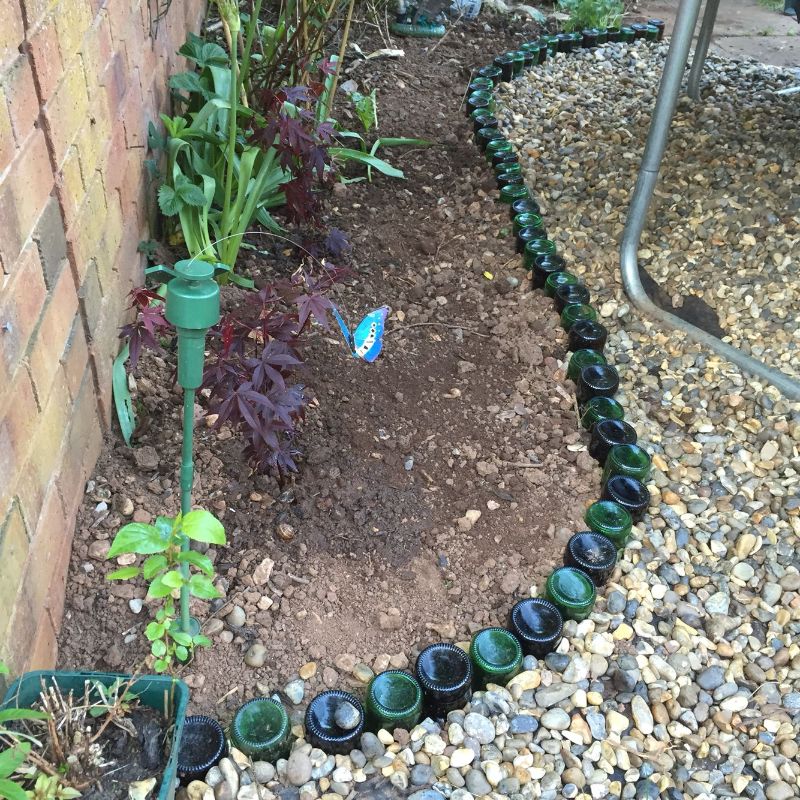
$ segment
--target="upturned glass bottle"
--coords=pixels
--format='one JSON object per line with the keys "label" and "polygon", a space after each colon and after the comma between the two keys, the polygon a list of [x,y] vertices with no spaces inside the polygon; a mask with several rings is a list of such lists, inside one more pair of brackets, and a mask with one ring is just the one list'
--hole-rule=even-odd
{"label": "upturned glass bottle", "polygon": [[521,173],[506,173],[504,172],[497,176],[497,184],[501,192],[504,187],[513,185],[524,186],[524,178]]}
{"label": "upturned glass bottle", "polygon": [[580,371],[583,367],[592,364],[607,364],[605,356],[597,351],[588,349],[576,350],[571,356],[567,368],[567,377],[574,382],[577,381]]}
{"label": "upturned glass bottle", "polygon": [[210,769],[218,764],[221,758],[227,754],[227,744],[224,730],[218,721],[210,717],[201,715],[194,715],[185,717],[177,761],[177,773],[184,786],[194,780],[202,780]]}
{"label": "upturned glass bottle", "polygon": [[619,27],[608,27],[606,30],[608,42],[616,42],[620,41],[621,37],[621,32]]}
{"label": "upturned glass bottle", "polygon": [[518,639],[525,654],[540,659],[556,649],[562,640],[563,620],[561,613],[557,606],[545,598],[527,598],[515,603],[509,615],[509,628]]}
{"label": "upturned glass bottle", "polygon": [[624,410],[620,404],[612,398],[602,397],[594,397],[581,407],[581,425],[586,430],[592,430],[594,425],[599,421],[603,419],[623,420],[624,416]]}
{"label": "upturned glass bottle", "polygon": [[639,521],[649,506],[650,500],[649,492],[642,482],[635,478],[624,475],[614,475],[604,482],[601,499],[613,501],[627,510],[634,522]]}
{"label": "upturned glass bottle", "polygon": [[658,32],[657,36],[657,40],[661,41],[663,38],[665,30],[665,21],[662,19],[656,18],[652,18],[647,20],[648,26],[656,28]]}
{"label": "upturned glass bottle", "polygon": [[451,643],[435,643],[425,648],[420,654],[416,663],[415,674],[423,690],[425,713],[434,718],[446,717],[448,712],[462,707],[469,701],[472,691],[473,671],[471,661],[467,653]]}
{"label": "upturned glass bottle", "polygon": [[409,673],[399,670],[388,670],[375,676],[368,686],[366,698],[366,727],[373,732],[384,729],[390,732],[399,727],[410,731],[417,723],[421,717],[423,694],[419,682]]}
{"label": "upturned glass bottle", "polygon": [[544,238],[546,237],[546,233],[542,227],[529,226],[516,232],[516,252],[521,254],[524,253],[525,247],[529,242]]}
{"label": "upturned glass bottle", "polygon": [[494,113],[494,99],[490,91],[480,90],[472,92],[467,98],[466,105],[466,115],[469,116],[479,108]]}
{"label": "upturned glass bottle", "polygon": [[478,632],[472,637],[469,653],[473,669],[473,688],[484,688],[489,682],[503,686],[520,671],[523,658],[522,650],[519,642],[511,632],[499,627],[489,627]]}
{"label": "upturned glass bottle", "polygon": [[554,304],[557,311],[561,313],[567,305],[576,304],[589,304],[591,297],[590,292],[584,284],[580,284],[559,286],[556,290],[554,297]]}
{"label": "upturned glass bottle", "polygon": [[529,193],[527,187],[523,185],[510,185],[503,187],[500,191],[500,201],[507,204],[511,204],[516,200],[522,199],[528,197]]}
{"label": "upturned glass bottle", "polygon": [[603,535],[590,531],[575,533],[569,540],[565,549],[564,560],[565,566],[577,568],[589,576],[596,587],[600,587],[606,584],[613,573],[617,560],[617,548],[611,540]]}
{"label": "upturned glass bottle", "polygon": [[585,514],[584,521],[589,529],[605,536],[613,542],[618,551],[622,549],[628,544],[631,537],[632,527],[632,519],[629,512],[617,503],[609,500],[601,500],[590,505]]}
{"label": "upturned glass bottle", "polygon": [[509,142],[504,138],[493,139],[487,142],[485,149],[485,154],[487,161],[491,162],[495,153],[513,153],[513,148],[510,142]]}
{"label": "upturned glass bottle", "polygon": [[559,607],[563,617],[579,621],[588,617],[596,600],[596,589],[591,579],[582,571],[573,567],[560,567],[552,572],[546,581],[546,593],[549,600]]}
{"label": "upturned glass bottle", "polygon": [[576,285],[581,283],[580,279],[575,275],[565,270],[561,270],[550,274],[545,281],[544,290],[545,295],[549,297],[554,297],[557,289],[561,286],[569,284],[574,284]]}
{"label": "upturned glass bottle", "polygon": [[498,130],[499,126],[499,121],[491,112],[486,111],[473,115],[472,114],[473,130],[476,135],[481,128]]}
{"label": "upturned glass bottle", "polygon": [[571,53],[573,50],[573,39],[571,33],[560,33],[556,35],[558,39],[557,47],[557,51],[563,53]]}
{"label": "upturned glass bottle", "polygon": [[525,213],[531,213],[540,214],[540,208],[538,203],[530,196],[525,198],[521,198],[512,202],[510,210],[512,221],[517,214]]}
{"label": "upturned glass bottle", "polygon": [[650,457],[645,450],[635,443],[621,443],[611,447],[605,460],[603,478],[604,482],[614,475],[625,475],[646,483],[649,477],[651,465]]}
{"label": "upturned glass bottle", "polygon": [[330,690],[317,695],[307,707],[304,720],[306,741],[313,746],[331,754],[346,754],[358,747],[365,725],[365,713],[361,702],[355,695],[339,690]]}
{"label": "upturned glass bottle", "polygon": [[526,245],[523,258],[526,269],[532,269],[536,257],[540,255],[553,255],[557,252],[555,242],[545,238],[543,239],[537,239],[530,242]]}
{"label": "upturned glass bottle", "polygon": [[601,396],[606,397],[614,397],[619,387],[619,376],[616,369],[609,365],[590,365],[585,367],[580,371],[576,387],[576,394],[579,405],[586,403],[593,397]]}
{"label": "upturned glass bottle", "polygon": [[508,52],[494,58],[494,63],[501,71],[501,81],[508,82],[512,80],[514,76],[514,59]]}
{"label": "upturned glass bottle", "polygon": [[501,132],[495,128],[480,128],[476,135],[476,143],[481,150],[485,151],[489,142],[492,141],[505,141],[505,138]]}
{"label": "upturned glass bottle", "polygon": [[598,28],[598,45],[602,45],[608,43],[608,37],[607,28]]}
{"label": "upturned glass bottle", "polygon": [[494,65],[488,65],[479,69],[476,73],[479,77],[483,77],[491,79],[494,86],[498,83],[501,77],[501,69]]}
{"label": "upturned glass bottle", "polygon": [[522,74],[525,64],[525,53],[522,51],[516,50],[518,51],[510,51],[513,58],[513,74],[515,78]]}
{"label": "upturned glass bottle", "polygon": [[624,420],[610,419],[601,419],[595,423],[591,430],[591,437],[588,452],[601,466],[605,465],[606,460],[610,451],[614,446],[622,444],[636,444],[637,434],[634,428]]}
{"label": "upturned glass bottle", "polygon": [[243,704],[235,713],[229,729],[229,737],[233,745],[248,756],[258,760],[276,761],[287,757],[291,744],[291,726],[287,713],[280,703],[270,698],[256,698]]}
{"label": "upturned glass bottle", "polygon": [[515,215],[513,219],[512,229],[515,234],[519,232],[522,228],[531,227],[544,229],[542,217],[538,213],[525,212],[520,214]]}
{"label": "upturned glass bottle", "polygon": [[578,303],[566,305],[561,314],[561,324],[563,329],[568,332],[577,321],[596,319],[597,313],[593,306],[587,304]]}
{"label": "upturned glass bottle", "polygon": [[645,39],[647,35],[647,27],[648,27],[646,23],[634,23],[630,26],[634,33],[636,40]]}
{"label": "upturned glass bottle", "polygon": [[549,50],[548,41],[545,39],[541,39],[539,42],[538,64],[544,64],[547,59],[549,55]]}
{"label": "upturned glass bottle", "polygon": [[585,48],[593,48],[598,46],[600,31],[595,28],[589,28],[582,31],[582,46]]}
{"label": "upturned glass bottle", "polygon": [[627,43],[630,43],[634,41],[636,37],[636,31],[632,27],[628,26],[622,26],[620,29],[620,41]]}
{"label": "upturned glass bottle", "polygon": [[555,254],[549,255],[538,255],[534,260],[532,270],[531,279],[533,288],[544,289],[547,278],[552,274],[565,271],[566,265],[566,261],[560,256]]}
{"label": "upturned glass bottle", "polygon": [[606,343],[608,333],[606,328],[600,323],[596,321],[579,321],[570,329],[569,336],[569,343],[568,348],[574,351],[580,349],[593,349],[603,352]]}
{"label": "upturned glass bottle", "polygon": [[470,92],[482,90],[487,90],[491,91],[493,87],[493,82],[490,78],[479,76],[472,79],[472,80],[468,85],[468,89]]}
{"label": "upturned glass bottle", "polygon": [[497,178],[504,174],[515,174],[522,175],[522,168],[516,156],[515,155],[513,160],[503,160],[493,166],[493,170]]}

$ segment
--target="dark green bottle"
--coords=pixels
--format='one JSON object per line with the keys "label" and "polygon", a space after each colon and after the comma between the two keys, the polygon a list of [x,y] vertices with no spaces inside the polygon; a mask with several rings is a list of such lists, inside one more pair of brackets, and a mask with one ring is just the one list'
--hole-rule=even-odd
{"label": "dark green bottle", "polygon": [[489,683],[503,686],[520,671],[523,655],[519,641],[508,631],[497,626],[481,630],[472,637],[469,653],[473,668],[474,679],[473,684],[475,688],[483,688]]}
{"label": "dark green bottle", "polygon": [[235,747],[254,759],[274,762],[288,756],[291,744],[290,723],[287,713],[281,704],[270,698],[256,698],[243,704],[236,712],[229,728],[229,738]]}
{"label": "dark green bottle", "polygon": [[480,128],[476,135],[476,143],[481,150],[485,151],[489,142],[492,141],[505,141],[505,138],[501,132],[495,128]]}
{"label": "dark green bottle", "polygon": [[663,19],[653,18],[646,21],[648,25],[656,28],[658,32],[657,36],[657,40],[660,41],[663,39],[665,28],[665,22]]}
{"label": "dark green bottle", "polygon": [[500,191],[500,201],[507,204],[511,204],[516,200],[523,199],[529,196],[529,193],[527,187],[523,185],[510,185],[503,187]]}
{"label": "dark green bottle", "polygon": [[538,214],[529,212],[523,212],[525,213],[517,214],[513,219],[513,230],[514,234],[518,233],[523,228],[529,227],[540,228],[544,229],[542,217]]}
{"label": "dark green bottle", "polygon": [[580,284],[560,286],[556,290],[554,297],[554,304],[557,311],[561,314],[566,306],[574,304],[588,304],[591,298],[590,293],[586,286],[581,283]]}
{"label": "dark green bottle", "polygon": [[365,704],[366,708],[367,728],[374,732],[382,728],[390,732],[399,727],[410,731],[417,723],[421,715],[422,705],[422,690],[417,680],[409,673],[398,670],[389,670],[375,676],[369,684]]}
{"label": "dark green bottle", "polygon": [[486,111],[494,112],[494,99],[490,92],[482,91],[474,91],[468,97],[466,103],[466,114],[469,116],[479,109]]}
{"label": "dark green bottle", "polygon": [[514,61],[513,72],[514,77],[521,75],[525,67],[525,53],[522,51],[512,51],[513,61]]}
{"label": "dark green bottle", "polygon": [[586,320],[595,320],[597,315],[596,311],[591,305],[585,304],[570,304],[565,307],[561,314],[561,324],[563,329],[568,332],[577,321]]}
{"label": "dark green bottle", "polygon": [[646,23],[635,23],[630,26],[633,30],[635,35],[635,40],[645,39],[647,35],[647,27],[648,27]]}
{"label": "dark green bottle", "polygon": [[591,430],[591,438],[588,450],[589,454],[603,466],[611,449],[616,445],[627,444],[637,444],[637,434],[634,428],[624,420],[608,419],[601,419],[595,423]]}
{"label": "dark green bottle", "polygon": [[501,69],[494,65],[488,65],[479,69],[476,74],[480,77],[490,78],[495,86],[498,83],[501,77]]}
{"label": "dark green bottle", "polygon": [[507,151],[504,149],[499,152],[494,153],[491,157],[492,168],[500,167],[503,164],[518,163],[518,156],[512,151]]}
{"label": "dark green bottle", "polygon": [[529,242],[546,237],[546,233],[543,228],[530,226],[519,230],[516,234],[516,252],[520,254],[524,253],[525,248]]}
{"label": "dark green bottle", "polygon": [[588,575],[596,587],[600,587],[606,584],[613,573],[617,560],[617,549],[612,541],[603,535],[590,531],[575,533],[569,540],[565,550],[564,559],[565,566],[576,568]]}
{"label": "dark green bottle", "polygon": [[621,32],[619,27],[609,27],[606,29],[607,33],[607,40],[610,42],[617,42],[621,40]]}
{"label": "dark green bottle", "polygon": [[631,43],[635,40],[636,36],[636,31],[632,27],[628,26],[624,26],[620,28],[620,41],[627,43]]}
{"label": "dark green bottle", "polygon": [[468,90],[471,92],[482,90],[487,90],[491,91],[493,87],[493,81],[485,77],[479,76],[472,79],[468,86]]}
{"label": "dark green bottle", "polygon": [[632,444],[617,444],[610,449],[606,458],[603,476],[604,483],[611,477],[617,475],[629,476],[638,480],[644,484],[649,478],[651,463],[649,455],[639,445]]}
{"label": "dark green bottle", "polygon": [[513,185],[524,186],[524,179],[521,174],[505,173],[501,173],[497,178],[497,185],[501,191],[504,187]]}
{"label": "dark green bottle", "polygon": [[531,196],[514,201],[511,205],[511,220],[517,215],[523,213],[533,213],[540,214],[540,208],[538,204]]}
{"label": "dark green bottle", "polygon": [[505,138],[501,139],[497,139],[489,141],[486,146],[485,151],[486,159],[491,163],[493,157],[495,153],[513,153],[513,148],[510,142],[509,142]]}
{"label": "dark green bottle", "polygon": [[607,28],[598,28],[598,44],[601,45],[608,43],[608,37]]}
{"label": "dark green bottle", "polygon": [[634,522],[639,521],[649,506],[650,498],[648,490],[638,479],[624,475],[613,475],[604,484],[601,499],[613,501],[627,510]]}
{"label": "dark green bottle", "polygon": [[552,274],[565,271],[566,266],[566,262],[560,255],[539,255],[534,260],[531,277],[533,288],[544,289],[547,278]]}
{"label": "dark green bottle", "polygon": [[605,419],[620,420],[624,419],[624,411],[621,405],[617,401],[612,398],[604,397],[592,397],[581,409],[581,424],[584,429],[591,431],[598,421]]}
{"label": "dark green bottle", "polygon": [[473,122],[473,129],[475,133],[482,128],[488,128],[499,129],[499,121],[492,113],[487,111],[488,112],[481,112],[477,114],[471,115]]}
{"label": "dark green bottle", "polygon": [[574,382],[577,381],[580,371],[583,367],[592,364],[606,364],[607,362],[603,354],[595,350],[583,349],[574,352],[570,358],[567,368],[567,377]]}
{"label": "dark green bottle", "polygon": [[632,518],[627,510],[615,502],[608,500],[601,500],[590,505],[585,514],[584,521],[589,529],[605,536],[612,541],[618,550],[624,549],[631,537],[632,525]]}
{"label": "dark green bottle", "polygon": [[608,333],[606,328],[599,321],[577,321],[570,330],[569,335],[569,342],[568,349],[574,351],[580,349],[593,349],[603,352],[606,343]]}
{"label": "dark green bottle", "polygon": [[425,712],[433,718],[444,718],[449,711],[461,708],[470,700],[472,692],[473,671],[471,661],[467,653],[453,644],[440,642],[428,646],[420,654],[416,663],[415,674],[423,690]]}
{"label": "dark green bottle", "polygon": [[613,397],[619,388],[619,376],[617,370],[609,365],[589,365],[581,369],[576,386],[576,394],[579,405],[587,403],[591,398],[596,396]]}
{"label": "dark green bottle", "polygon": [[556,289],[560,286],[571,284],[576,285],[581,283],[580,279],[575,275],[564,270],[549,274],[545,282],[544,293],[549,297],[554,297]]}
{"label": "dark green bottle", "polygon": [[504,160],[497,164],[493,167],[496,177],[498,177],[503,174],[522,174],[522,168],[515,156],[515,160]]}
{"label": "dark green bottle", "polygon": [[538,64],[544,64],[548,57],[549,53],[548,41],[545,39],[540,39],[539,44],[539,49]]}
{"label": "dark green bottle", "polygon": [[558,40],[557,45],[557,52],[565,53],[572,53],[574,42],[571,33],[560,33],[556,35]]}
{"label": "dark green bottle", "polygon": [[652,25],[647,25],[645,40],[653,42],[658,41],[660,32],[658,28]]}
{"label": "dark green bottle", "polygon": [[596,589],[590,578],[584,572],[572,567],[562,567],[553,571],[548,578],[546,584],[546,592],[548,599],[558,607],[565,618],[579,621],[588,617],[596,600]]}
{"label": "dark green bottle", "polygon": [[346,754],[358,746],[365,725],[364,710],[360,700],[352,694],[338,690],[330,690],[317,695],[307,707],[304,720],[305,726],[305,738],[312,746],[334,754]]}
{"label": "dark green bottle", "polygon": [[520,600],[513,607],[509,615],[509,628],[519,640],[524,653],[540,659],[556,649],[562,640],[563,618],[557,606],[547,599],[538,597]]}
{"label": "dark green bottle", "polygon": [[501,69],[501,80],[504,82],[508,82],[512,80],[514,76],[514,57],[507,53],[495,57],[494,61],[495,65]]}
{"label": "dark green bottle", "polygon": [[558,44],[558,36],[555,34],[551,34],[546,37],[547,42],[548,54],[549,56],[553,56],[557,52]]}
{"label": "dark green bottle", "polygon": [[533,268],[534,262],[537,256],[542,255],[554,255],[556,252],[556,246],[554,242],[548,239],[538,239],[530,242],[526,245],[524,253],[524,266],[529,270]]}

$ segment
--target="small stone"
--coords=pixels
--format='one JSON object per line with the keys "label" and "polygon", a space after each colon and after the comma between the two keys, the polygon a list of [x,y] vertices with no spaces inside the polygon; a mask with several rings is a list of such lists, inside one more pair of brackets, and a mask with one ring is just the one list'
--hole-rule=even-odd
{"label": "small stone", "polygon": [[240,628],[246,623],[246,614],[243,608],[238,605],[234,605],[230,612],[226,616],[226,621],[229,626],[235,629]]}
{"label": "small stone", "polygon": [[368,732],[361,735],[361,750],[369,761],[384,755],[386,749],[384,745],[375,734]]}
{"label": "small stone", "polygon": [[289,783],[298,787],[308,782],[311,778],[312,766],[309,756],[301,750],[294,750],[289,757],[286,769],[286,777]]}
{"label": "small stone", "polygon": [[134,614],[138,614],[142,611],[143,605],[143,600],[139,598],[132,598],[128,603],[130,609]]}
{"label": "small stone", "polygon": [[361,716],[357,708],[351,703],[347,701],[342,701],[337,707],[334,715],[334,719],[337,725],[344,730],[351,730],[355,728],[361,720]]}
{"label": "small stone", "polygon": [[305,690],[305,685],[303,680],[298,679],[290,682],[283,688],[285,693],[292,703],[296,705],[302,702]]}
{"label": "small stone", "polygon": [[153,446],[145,445],[134,449],[133,454],[134,460],[138,468],[144,471],[157,471],[161,460],[157,451]]}
{"label": "small stone", "polygon": [[325,686],[332,689],[338,682],[339,676],[335,669],[328,666],[323,668],[322,675],[322,680]]}
{"label": "small stone", "polygon": [[259,668],[263,666],[266,659],[267,651],[263,644],[256,642],[249,647],[244,657],[245,663],[252,668]]}
{"label": "small stone", "polygon": [[723,667],[718,665],[714,665],[707,668],[697,676],[697,684],[707,692],[711,692],[723,684],[725,680]]}
{"label": "small stone", "polygon": [[254,777],[257,783],[262,784],[266,784],[274,780],[276,774],[275,767],[271,763],[263,761],[255,761],[252,768]]}
{"label": "small stone", "polygon": [[461,768],[472,763],[475,758],[475,752],[471,749],[466,747],[457,749],[450,755],[450,766],[457,768]]}
{"label": "small stone", "polygon": [[552,730],[567,730],[570,725],[570,717],[568,713],[562,709],[558,708],[553,708],[546,711],[540,718],[540,724],[545,728]]}
{"label": "small stone", "polygon": [[304,680],[308,680],[316,674],[317,670],[317,662],[310,661],[303,665],[298,672],[299,676]]}
{"label": "small stone", "polygon": [[359,663],[353,668],[352,673],[356,680],[363,684],[367,684],[371,681],[375,674],[369,665],[363,663]]}
{"label": "small stone", "polygon": [[654,725],[654,721],[652,713],[648,705],[642,697],[638,695],[634,695],[631,702],[631,712],[636,726],[641,733],[647,735],[653,733]]}
{"label": "small stone", "polygon": [[102,561],[105,560],[110,549],[111,542],[107,540],[95,540],[89,545],[88,552],[89,557],[93,559]]}
{"label": "small stone", "polygon": [[410,776],[410,781],[413,786],[422,786],[430,784],[434,781],[435,778],[433,769],[429,765],[423,764],[417,764],[411,769]]}
{"label": "small stone", "polygon": [[783,781],[776,781],[767,786],[765,793],[767,800],[788,800],[796,796],[794,790],[790,785]]}
{"label": "small stone", "polygon": [[485,745],[491,743],[495,737],[495,728],[491,721],[487,718],[476,713],[470,713],[466,715],[463,727],[467,736],[475,738],[479,743]]}
{"label": "small stone", "polygon": [[485,795],[492,791],[491,785],[481,771],[477,769],[470,769],[465,778],[466,788],[472,795],[477,796]]}
{"label": "small stone", "polygon": [[268,582],[270,578],[276,562],[267,557],[262,560],[253,570],[252,579],[255,586],[263,586]]}

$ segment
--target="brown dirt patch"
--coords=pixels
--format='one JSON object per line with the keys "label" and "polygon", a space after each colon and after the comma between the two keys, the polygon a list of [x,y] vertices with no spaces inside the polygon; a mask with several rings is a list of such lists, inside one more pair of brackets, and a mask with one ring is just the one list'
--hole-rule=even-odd
{"label": "brown dirt patch", "polygon": [[[248,616],[244,628],[215,634],[214,648],[200,653],[185,672],[193,689],[193,709],[228,717],[229,709],[256,692],[281,688],[307,660],[319,661],[318,674],[307,683],[307,696],[326,685],[348,686],[353,679],[335,664],[341,654],[385,666],[386,656],[412,659],[420,646],[439,638],[465,639],[475,629],[504,621],[511,604],[559,560],[568,534],[577,529],[597,482],[596,469],[571,447],[579,440],[571,387],[564,378],[565,339],[549,300],[531,293],[514,251],[507,208],[497,203],[491,173],[475,149],[459,103],[470,71],[513,43],[530,38],[530,31],[489,28],[483,22],[458,28],[430,55],[430,41],[402,41],[407,57],[399,62],[371,62],[354,72],[360,84],[378,88],[382,135],[430,137],[438,146],[427,150],[387,152],[388,159],[405,170],[407,181],[377,180],[336,189],[327,220],[351,234],[355,280],[335,298],[353,319],[384,302],[393,308],[382,357],[373,366],[354,360],[332,336],[318,329],[308,347],[309,367],[303,379],[319,400],[302,433],[306,459],[301,473],[289,487],[251,474],[239,455],[240,442],[198,426],[195,501],[222,516],[231,545],[215,554],[227,591],[223,606],[196,610],[205,617],[241,604]],[[137,388],[149,422],[138,443],[158,450],[156,470],[144,473],[116,435],[109,437],[79,519],[70,571],[59,661],[63,667],[130,669],[145,655],[142,634],[149,608],[135,616],[127,601],[145,594],[142,586],[110,586],[102,579],[109,566],[89,556],[90,545],[109,539],[124,520],[118,512],[130,498],[138,516],[175,512],[178,500],[179,396],[170,383],[171,359],[147,355]],[[263,669],[244,666],[242,653],[256,640],[268,649]],[[276,562],[269,585],[254,588],[251,571],[266,556]],[[268,276],[283,268],[277,246],[274,258],[250,261],[254,271]],[[471,508],[482,513],[472,530],[462,530],[456,522]],[[286,543],[274,535],[278,522],[291,524],[296,538]],[[96,511],[97,502],[108,499],[109,511]],[[222,707],[216,701],[233,690]]]}

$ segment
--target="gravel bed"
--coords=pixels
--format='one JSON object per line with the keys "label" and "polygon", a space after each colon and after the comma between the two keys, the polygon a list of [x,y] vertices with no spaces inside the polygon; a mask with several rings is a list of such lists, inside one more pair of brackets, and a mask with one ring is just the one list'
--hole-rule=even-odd
{"label": "gravel bed", "polygon": [[[752,355],[796,376],[800,375],[800,329],[795,322],[800,311],[800,173],[797,162],[797,132],[800,122],[798,96],[775,96],[773,91],[798,81],[789,70],[713,58],[707,63],[702,102],[680,99],[653,206],[640,247],[640,263],[663,291],[665,304],[680,309],[689,295],[701,298],[701,324]],[[564,243],[571,242],[577,259],[599,261],[608,272],[616,270],[621,233],[647,133],[667,46],[618,46],[556,59],[513,84],[509,94],[515,134],[527,160],[529,185],[547,201]]]}
{"label": "gravel bed", "polygon": [[[183,794],[195,800],[402,798],[414,800],[648,798],[712,800],[725,797],[779,800],[800,797],[800,558],[800,408],[674,332],[660,329],[638,315],[624,299],[617,270],[617,246],[652,102],[653,70],[666,50],[618,47],[554,62],[505,89],[506,116],[514,122],[509,134],[526,158],[531,186],[544,207],[546,226],[574,270],[583,276],[610,332],[607,353],[622,375],[619,400],[653,459],[652,504],[589,620],[566,622],[563,644],[543,661],[526,658],[523,671],[506,686],[475,694],[467,710],[452,712],[441,727],[428,719],[411,731],[363,735],[360,748],[345,756],[329,756],[298,738],[289,760],[253,764],[237,752]],[[761,222],[756,244],[738,251],[745,277],[726,280],[725,315],[734,318],[747,281],[765,283],[765,253],[789,253],[789,233],[752,209],[751,190],[724,192],[714,170],[703,170],[717,191],[692,179],[700,166],[672,156],[680,182],[668,180],[660,190],[667,199],[657,217],[670,231],[646,243],[653,271],[687,256],[680,237],[689,239],[696,264],[732,259],[733,245]],[[746,328],[776,345],[774,355],[791,347],[791,333],[762,311],[779,307],[789,316],[794,286],[778,304],[762,304],[757,320],[748,314]],[[688,113],[717,123],[734,108],[730,83],[716,105]],[[766,87],[775,75],[741,67],[741,80]],[[785,192],[769,177],[771,158],[752,181]],[[718,214],[726,214],[724,244],[714,244]],[[698,119],[682,115],[679,130],[700,130]],[[688,237],[687,215],[709,235]],[[732,67],[716,62],[717,76],[735,79]],[[750,173],[762,157],[751,151]],[[706,146],[716,146],[709,127]]]}

